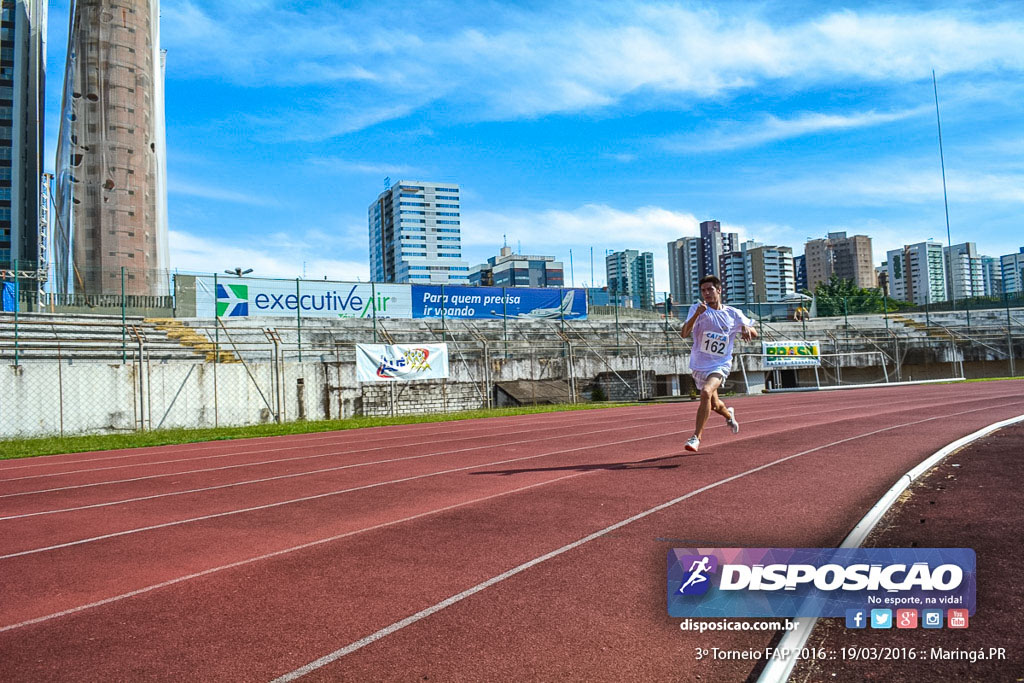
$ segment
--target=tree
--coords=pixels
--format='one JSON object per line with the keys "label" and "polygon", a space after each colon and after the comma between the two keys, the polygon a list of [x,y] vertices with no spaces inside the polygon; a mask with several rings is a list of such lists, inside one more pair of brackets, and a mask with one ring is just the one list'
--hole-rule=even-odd
{"label": "tree", "polygon": [[817,315],[821,317],[840,316],[844,314],[879,313],[883,312],[884,308],[882,291],[877,288],[868,289],[857,287],[852,280],[844,279],[833,274],[828,282],[819,283],[813,293],[816,301]]}

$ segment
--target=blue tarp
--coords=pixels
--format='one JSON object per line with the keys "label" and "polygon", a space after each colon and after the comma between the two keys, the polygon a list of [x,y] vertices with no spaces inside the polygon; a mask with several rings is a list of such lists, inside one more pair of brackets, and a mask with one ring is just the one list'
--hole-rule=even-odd
{"label": "blue tarp", "polygon": [[5,312],[14,312],[16,305],[16,287],[15,283],[2,282],[0,285],[2,285],[2,310]]}

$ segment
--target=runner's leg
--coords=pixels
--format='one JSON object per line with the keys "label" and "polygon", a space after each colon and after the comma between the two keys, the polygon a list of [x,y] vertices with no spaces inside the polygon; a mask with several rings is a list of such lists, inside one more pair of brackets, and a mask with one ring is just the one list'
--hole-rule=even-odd
{"label": "runner's leg", "polygon": [[708,377],[705,381],[700,396],[700,405],[698,409],[694,434],[700,439],[703,433],[704,427],[708,419],[714,403],[718,401],[717,396],[717,391],[722,381],[722,376],[715,374]]}

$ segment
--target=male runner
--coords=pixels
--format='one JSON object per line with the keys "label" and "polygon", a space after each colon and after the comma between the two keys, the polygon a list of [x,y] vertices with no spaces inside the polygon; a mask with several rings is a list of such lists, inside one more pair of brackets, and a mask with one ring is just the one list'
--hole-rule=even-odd
{"label": "male runner", "polygon": [[705,425],[712,410],[725,417],[733,433],[739,433],[739,424],[735,417],[734,409],[728,407],[718,398],[718,389],[731,371],[733,345],[737,334],[745,340],[752,340],[758,336],[752,325],[752,321],[736,308],[723,305],[721,300],[722,282],[712,274],[700,279],[700,290],[703,301],[696,302],[690,307],[687,319],[681,330],[681,337],[694,336],[690,359],[690,368],[696,385],[700,392],[700,405],[697,412],[695,432],[685,444],[685,449],[697,453]]}

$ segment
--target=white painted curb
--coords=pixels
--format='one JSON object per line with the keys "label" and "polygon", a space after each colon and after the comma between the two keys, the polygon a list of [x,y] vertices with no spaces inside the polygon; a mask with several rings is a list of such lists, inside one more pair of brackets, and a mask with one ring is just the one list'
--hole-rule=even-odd
{"label": "white painted curb", "polygon": [[[840,548],[858,548],[883,516],[910,484],[948,455],[962,447],[999,429],[1024,420],[1024,415],[1015,417],[992,424],[949,444],[926,459],[901,477],[882,497],[857,524],[840,545]],[[779,649],[796,652],[802,649],[809,638],[818,618],[805,619],[801,618],[797,628],[786,633],[778,646]],[[785,660],[772,659],[762,672],[756,683],[786,683],[796,663],[796,657],[790,657]]]}
{"label": "white painted curb", "polygon": [[928,384],[961,382],[967,379],[964,377],[950,377],[952,378],[895,382],[886,382],[866,384],[851,384],[834,386],[810,387],[776,388],[764,391],[769,394],[778,393],[787,393],[821,391],[829,391],[853,389],[919,385]]}

